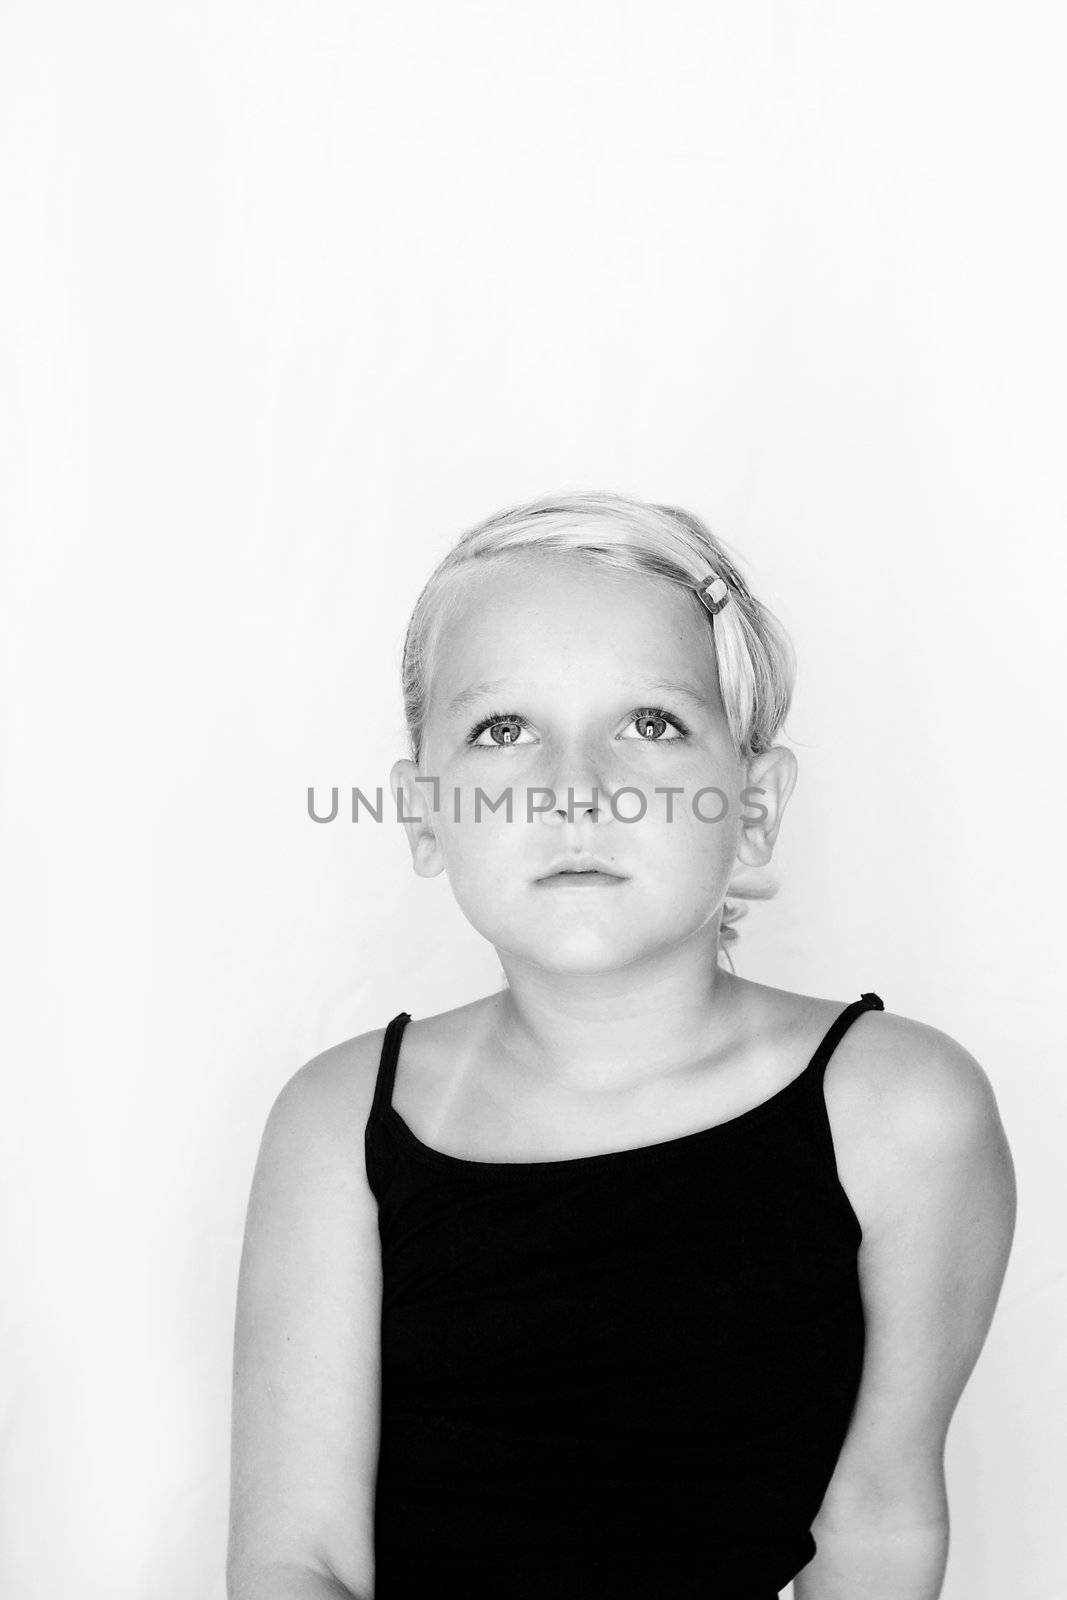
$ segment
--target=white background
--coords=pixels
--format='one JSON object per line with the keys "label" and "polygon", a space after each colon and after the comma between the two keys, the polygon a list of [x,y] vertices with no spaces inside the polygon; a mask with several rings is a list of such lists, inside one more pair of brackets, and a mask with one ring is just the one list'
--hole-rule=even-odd
{"label": "white background", "polygon": [[309,822],[306,787],[383,785],[404,741],[397,673],[403,626],[429,569],[466,524],[516,500],[563,488],[604,488],[689,505],[728,539],[797,642],[801,677],[788,733],[802,772],[778,854],[783,891],[744,922],[737,966],[755,980],[847,1001],[865,989],[964,1042],[992,1078],[1015,1155],[1020,1197],[1015,1249],[993,1328],[949,1435],[952,1548],[944,1600],[1052,1600],[1064,1591],[1064,1322],[1063,733],[1065,250],[1061,28],[1053,4],[613,3],[8,3],[0,40],[3,248],[0,257],[5,799],[2,1390],[0,1589],[19,1600],[222,1600],[232,1318],[245,1201],[262,1124],[279,1086],[311,1055],[404,1009],[423,1016],[496,988],[500,968],[437,881],[415,879],[399,827]]}

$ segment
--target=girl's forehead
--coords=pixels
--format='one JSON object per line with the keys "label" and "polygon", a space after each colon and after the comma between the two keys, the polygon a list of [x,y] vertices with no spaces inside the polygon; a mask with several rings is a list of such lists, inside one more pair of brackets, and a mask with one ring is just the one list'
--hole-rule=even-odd
{"label": "girl's forehead", "polygon": [[651,620],[673,622],[688,617],[696,626],[701,620],[681,585],[652,573],[616,568],[570,552],[516,553],[455,576],[450,611],[455,633],[470,635],[471,628],[488,627],[500,616],[510,621],[513,630],[523,620],[542,626],[566,627],[576,614],[610,619],[614,624],[639,628]]}
{"label": "girl's forehead", "polygon": [[717,688],[713,640],[705,613],[680,584],[645,573],[619,569],[553,552],[534,556],[520,554],[488,566],[459,584],[439,630],[434,665],[434,701],[442,707],[477,681],[514,682],[516,689],[579,672],[590,678],[682,677],[701,687],[714,701]]}

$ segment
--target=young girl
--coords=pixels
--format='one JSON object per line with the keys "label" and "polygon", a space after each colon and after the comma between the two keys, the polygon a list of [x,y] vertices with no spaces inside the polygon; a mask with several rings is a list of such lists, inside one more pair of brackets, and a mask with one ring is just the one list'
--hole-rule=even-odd
{"label": "young girl", "polygon": [[792,695],[791,647],[720,541],[686,512],[605,495],[576,495],[508,510],[461,537],[419,595],[405,643],[402,680],[412,752],[390,774],[418,876],[445,874],[463,914],[495,948],[507,979],[502,990],[425,1019],[407,1014],[316,1056],[287,1083],[269,1115],[251,1192],[236,1316],[230,1600],[421,1600],[441,1595],[483,1600],[771,1600],[796,1575],[796,1600],[936,1600],[949,1540],[943,1453],[949,1420],[986,1337],[1010,1248],[1016,1202],[1012,1164],[989,1081],[971,1055],[941,1031],[886,1011],[877,993],[827,1000],[744,980],[720,960],[745,898],[760,894],[798,766],[778,738]]}

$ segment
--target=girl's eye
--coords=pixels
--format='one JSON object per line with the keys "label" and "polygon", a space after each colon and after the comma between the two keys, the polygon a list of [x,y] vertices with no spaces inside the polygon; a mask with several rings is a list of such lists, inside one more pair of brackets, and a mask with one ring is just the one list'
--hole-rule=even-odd
{"label": "girl's eye", "polygon": [[[656,707],[636,709],[629,714],[629,720],[637,724],[638,735],[645,743],[669,743],[680,742],[689,734],[689,729],[679,718]],[[668,723],[678,730],[678,738],[666,738],[662,735]]]}
{"label": "girl's eye", "polygon": [[[516,714],[500,713],[492,713],[481,721],[467,736],[467,743],[478,748],[505,748],[518,743],[520,733],[526,726],[525,720]],[[485,743],[480,742],[480,736],[487,731],[491,734],[496,733],[496,737]]]}
{"label": "girl's eye", "polygon": [[[517,744],[527,725],[525,718],[515,713],[492,713],[476,725],[467,737],[467,744],[479,748],[506,748]],[[633,709],[628,715],[627,722],[637,724],[639,738],[648,743],[676,743],[687,737],[690,731],[680,718],[657,707],[646,707]],[[677,730],[677,736],[672,738],[664,737],[668,724]],[[489,732],[490,740],[482,743],[481,735]]]}

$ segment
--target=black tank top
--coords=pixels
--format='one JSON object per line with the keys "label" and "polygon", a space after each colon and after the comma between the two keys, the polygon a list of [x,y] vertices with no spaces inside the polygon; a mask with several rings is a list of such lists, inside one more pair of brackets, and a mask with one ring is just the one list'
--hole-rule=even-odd
{"label": "black tank top", "polygon": [[885,1009],[878,995],[868,992],[838,1015],[803,1072],[766,1101],[718,1125],[642,1147],[557,1160],[499,1163],[468,1160],[423,1145],[390,1103],[406,1012],[388,1024],[365,1140],[366,1173],[377,1204],[382,1257],[381,1428],[375,1512],[376,1600],[415,1600],[442,1593],[491,1600],[771,1600],[816,1553],[810,1528],[832,1475],[859,1388],[865,1325],[856,1267],[862,1228],[838,1177],[822,1086],[824,1067],[844,1032],[865,1009]]}

